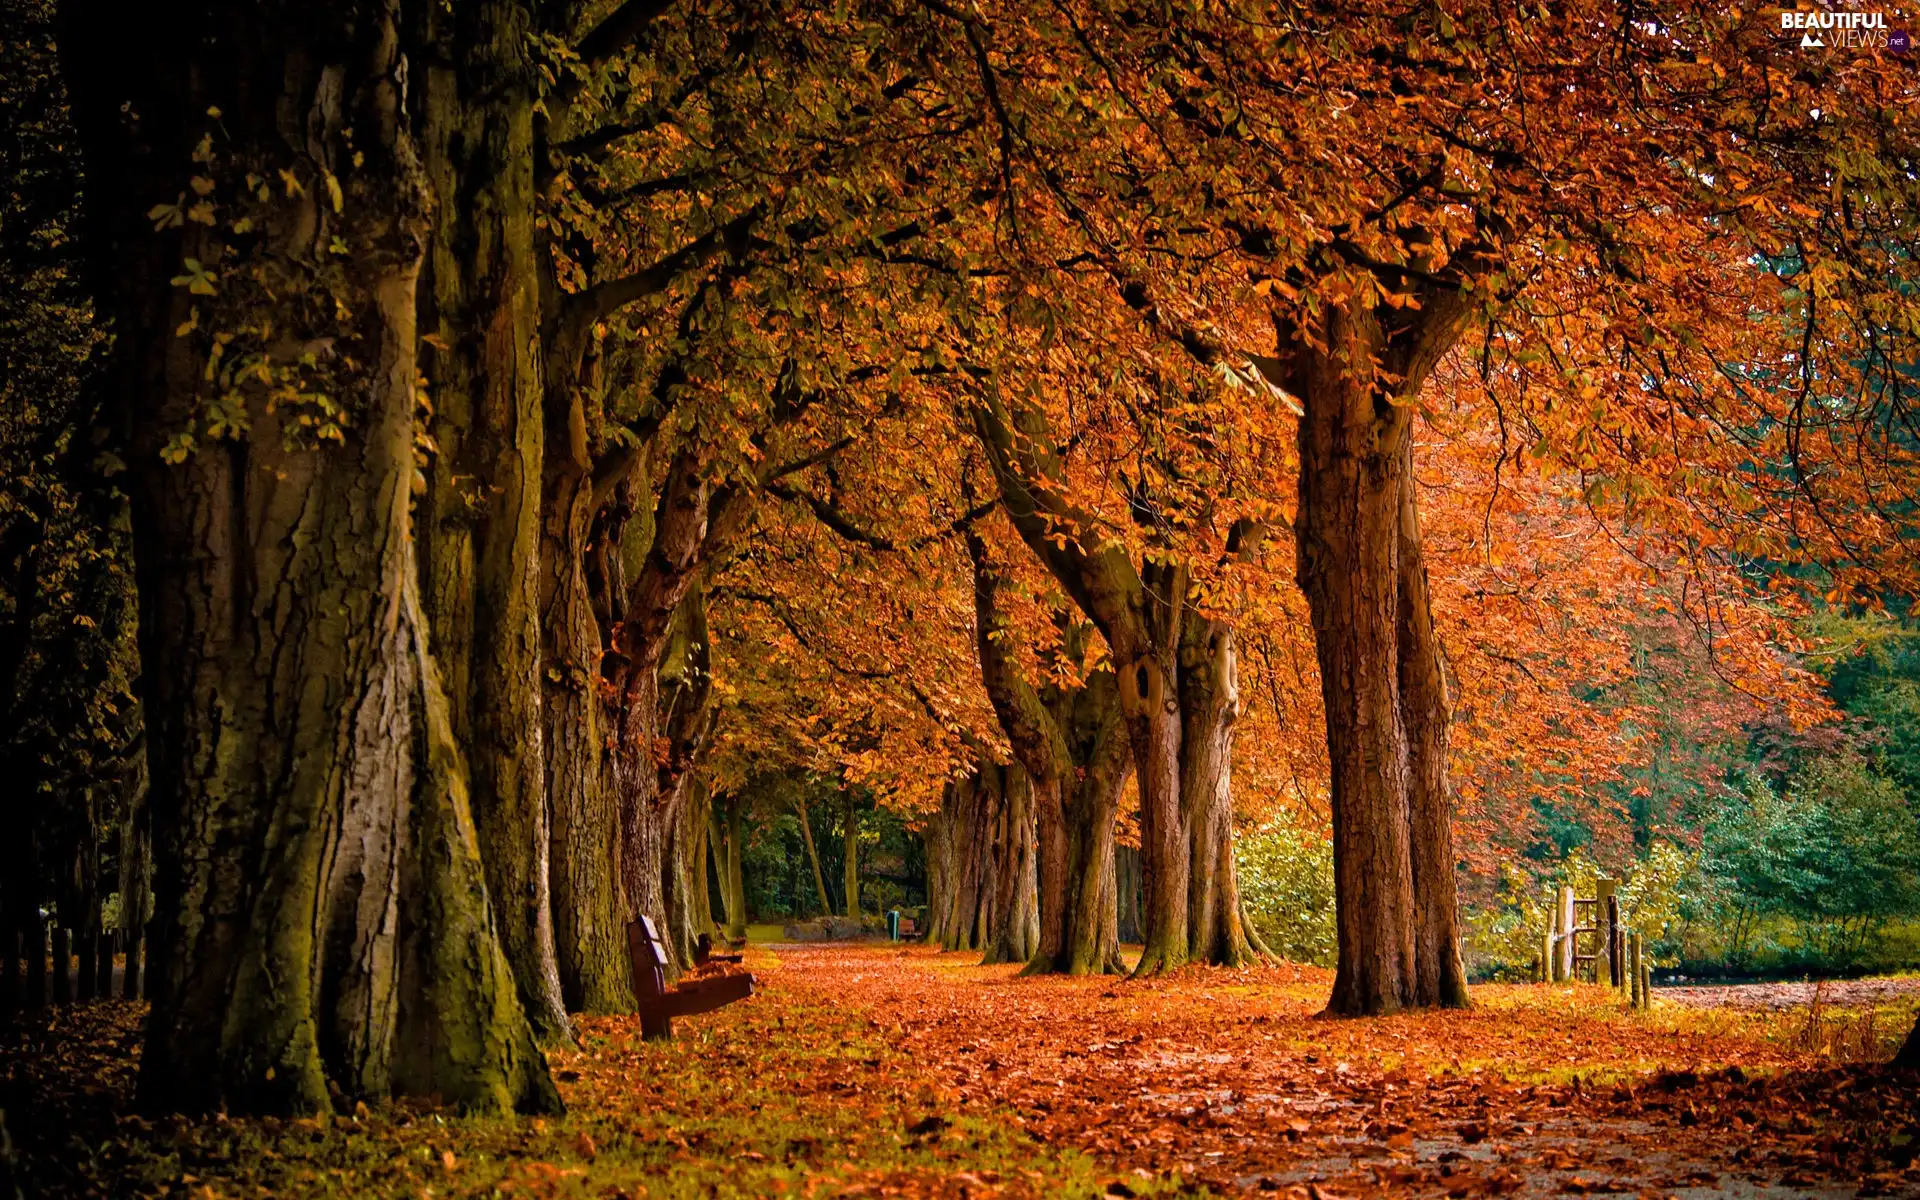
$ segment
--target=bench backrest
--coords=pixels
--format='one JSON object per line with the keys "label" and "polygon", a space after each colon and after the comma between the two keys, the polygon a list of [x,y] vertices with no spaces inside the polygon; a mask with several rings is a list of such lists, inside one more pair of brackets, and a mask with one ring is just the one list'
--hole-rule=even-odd
{"label": "bench backrest", "polygon": [[637,998],[644,1000],[666,994],[665,968],[669,960],[664,943],[649,916],[643,915],[627,927],[628,944]]}

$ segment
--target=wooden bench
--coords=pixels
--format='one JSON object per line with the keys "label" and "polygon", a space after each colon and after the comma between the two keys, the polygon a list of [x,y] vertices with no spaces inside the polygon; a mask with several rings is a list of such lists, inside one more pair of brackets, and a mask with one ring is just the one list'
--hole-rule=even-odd
{"label": "wooden bench", "polygon": [[644,916],[627,926],[627,938],[644,1039],[670,1041],[672,1034],[671,1018],[712,1011],[753,995],[753,976],[744,972],[684,979],[677,987],[667,987],[665,970],[670,961],[664,943],[650,918]]}
{"label": "wooden bench", "polygon": [[710,962],[736,964],[743,961],[744,954],[714,954],[713,949],[713,940],[709,934],[701,933],[697,938],[694,950],[694,961],[696,966],[703,966]]}

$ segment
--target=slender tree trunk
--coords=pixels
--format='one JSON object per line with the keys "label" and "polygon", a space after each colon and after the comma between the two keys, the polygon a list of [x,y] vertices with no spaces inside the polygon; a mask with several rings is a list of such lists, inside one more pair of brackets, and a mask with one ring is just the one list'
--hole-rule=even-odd
{"label": "slender tree trunk", "polygon": [[683,818],[688,831],[687,848],[689,859],[688,876],[690,919],[696,938],[701,932],[711,936],[721,931],[712,911],[710,874],[708,867],[712,825],[713,801],[710,783],[704,777],[695,781],[689,794],[689,803]]}
{"label": "slender tree trunk", "polygon": [[1451,712],[1434,628],[1412,470],[1412,437],[1408,437],[1401,472],[1398,629],[1400,701],[1409,754],[1410,824],[1415,970],[1414,1003],[1422,1006],[1467,1007],[1469,996],[1461,954],[1452,829],[1453,806],[1448,773],[1448,734]]}
{"label": "slender tree trunk", "polygon": [[71,1004],[73,1000],[71,931],[62,918],[56,918],[51,934],[52,998],[54,1005],[63,1007]]}
{"label": "slender tree trunk", "polygon": [[35,913],[21,928],[22,949],[26,960],[26,970],[23,991],[23,1010],[37,1012],[46,1006],[48,999],[48,930],[45,922]]}
{"label": "slender tree trunk", "polygon": [[965,784],[951,779],[944,787],[940,809],[927,816],[922,835],[927,869],[927,913],[926,937],[929,944],[945,945],[958,902],[954,828],[955,792]]}
{"label": "slender tree trunk", "polygon": [[844,801],[843,814],[843,879],[845,910],[844,915],[851,919],[858,919],[861,914],[859,892],[858,849],[858,811],[850,794]]}
{"label": "slender tree trunk", "polygon": [[126,785],[120,833],[119,871],[120,919],[126,964],[122,982],[122,998],[131,1000],[141,998],[145,932],[151,916],[151,890],[152,862],[150,828],[148,817],[146,777],[143,762],[132,765]]}
{"label": "slender tree trunk", "polygon": [[[499,942],[468,793],[419,598],[411,499],[416,433],[415,287],[426,238],[428,201],[402,108],[398,15],[391,2],[329,6],[219,4],[185,13],[127,4],[73,13],[63,40],[106,236],[100,239],[119,335],[117,393],[126,399],[134,509],[158,875],[154,972],[140,1093],[152,1109],[314,1113],[347,1099],[430,1094],[471,1112],[560,1107]],[[232,218],[246,212],[254,228],[243,238],[219,222],[156,238],[147,209],[178,194],[181,165],[205,132],[215,134],[199,167]],[[235,335],[226,348],[333,406],[316,411],[292,395],[273,407],[244,383],[219,393],[206,362],[213,330]],[[211,296],[171,284],[187,257],[221,273]],[[210,405],[243,405],[248,428],[224,436],[202,423]],[[284,172],[300,184],[254,199],[245,179]]]}
{"label": "slender tree trunk", "polygon": [[522,0],[482,0],[453,11],[427,5],[421,37],[433,51],[420,56],[421,156],[438,212],[419,291],[424,373],[430,385],[434,453],[428,463],[419,537],[423,601],[447,690],[453,735],[468,754],[475,821],[505,949],[536,1032],[546,1042],[569,1037],[556,951],[550,890],[551,834],[541,711],[541,500],[544,445],[533,169],[534,70],[529,60],[532,14]]}
{"label": "slender tree trunk", "polygon": [[[825,883],[821,862],[812,834],[806,802],[803,798],[794,803],[815,886],[820,914],[826,915],[831,913],[832,906]],[[930,883],[929,891],[930,897],[934,889]]]}
{"label": "slender tree trunk", "polygon": [[744,818],[746,805],[741,797],[735,796],[730,798],[727,812],[727,844],[728,938],[736,943],[746,937],[749,918],[744,880]]}
{"label": "slender tree trunk", "polygon": [[1116,899],[1118,936],[1123,944],[1139,942],[1143,934],[1139,908],[1140,881],[1139,850],[1135,847],[1115,844]]}
{"label": "slender tree trunk", "polygon": [[726,928],[731,926],[735,901],[732,894],[728,858],[728,841],[725,828],[725,810],[727,802],[710,802],[709,836],[715,881],[722,907],[720,922],[723,936]]}

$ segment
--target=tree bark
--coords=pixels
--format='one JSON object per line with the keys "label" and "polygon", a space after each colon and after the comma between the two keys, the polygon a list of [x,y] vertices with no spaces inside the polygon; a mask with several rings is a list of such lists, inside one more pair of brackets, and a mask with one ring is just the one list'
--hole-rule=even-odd
{"label": "tree bark", "polygon": [[844,799],[843,816],[843,882],[844,916],[857,920],[861,914],[859,895],[858,849],[858,812],[853,799],[850,794]]}
{"label": "tree bark", "polygon": [[1035,787],[1030,775],[1016,763],[1008,768],[1003,803],[998,816],[994,878],[994,910],[996,917],[985,951],[983,965],[1002,963],[1027,963],[1038,954],[1040,925],[1036,871],[1036,816]]}
{"label": "tree bark", "polygon": [[1309,602],[1321,672],[1331,767],[1339,959],[1328,1012],[1341,1015],[1382,1014],[1411,1006],[1466,1003],[1464,979],[1458,963],[1445,758],[1447,709],[1431,618],[1412,490],[1412,411],[1407,405],[1453,336],[1466,309],[1457,296],[1431,295],[1405,308],[1376,312],[1370,289],[1366,300],[1326,302],[1310,338],[1281,325],[1285,385],[1306,408],[1299,429],[1301,482],[1296,532],[1299,580]]}
{"label": "tree bark", "polygon": [[1139,905],[1140,883],[1139,848],[1115,844],[1116,901],[1119,939],[1123,943],[1138,943],[1142,936],[1142,924]]}
{"label": "tree bark", "polygon": [[[1026,973],[1086,974],[1118,969],[1119,961],[1112,868],[1114,807],[1126,776],[1126,745],[1113,673],[1101,670],[1083,689],[1051,689],[1045,697],[1022,677],[1012,654],[1010,624],[1001,607],[1001,582],[980,533],[969,527],[966,542],[973,569],[977,653],[985,688],[1029,786],[1035,825],[1034,864],[1038,930]],[[1077,657],[1084,624],[1063,630]],[[996,943],[988,961],[1011,950]]]}
{"label": "tree bark", "polygon": [[589,535],[591,487],[583,450],[564,441],[548,445],[541,554],[542,611],[544,631],[542,727],[545,735],[547,805],[552,815],[550,865],[556,952],[565,1006],[569,1011],[592,1013],[629,1012],[634,1004],[625,939],[627,913],[620,891],[619,811],[604,759],[604,707],[597,692],[602,645],[583,566]]}
{"label": "tree bark", "polygon": [[[116,391],[127,405],[157,866],[152,995],[140,1095],[150,1109],[314,1113],[342,1101],[431,1094],[467,1111],[556,1110],[560,1106],[500,946],[468,793],[421,607],[410,499],[414,472],[416,284],[427,236],[427,192],[404,116],[397,6],[371,1],[331,6],[218,4],[184,13],[136,5],[73,7],[63,40],[102,225],[103,276],[118,330]],[[147,209],[177,195],[203,131],[212,134],[197,166],[230,217],[248,212],[252,231],[187,223],[176,236],[156,236]],[[207,367],[213,333],[233,334],[226,353],[300,390],[270,410],[260,389]],[[189,257],[216,279],[211,294],[172,284]],[[244,177],[283,178],[299,183],[254,200]],[[215,426],[211,414],[238,412],[245,423]]]}
{"label": "tree bark", "polygon": [[[831,901],[826,887],[820,858],[812,835],[806,799],[802,796],[796,800],[794,807],[797,815],[815,886],[820,915],[829,915],[832,910]],[[934,889],[930,883],[929,890],[930,898]]]}
{"label": "tree bark", "polygon": [[1453,805],[1448,772],[1448,732],[1452,714],[1434,628],[1412,467],[1412,439],[1408,437],[1402,473],[1400,515],[1398,639],[1398,683],[1409,756],[1411,866],[1414,904],[1415,1004],[1430,1007],[1468,1007],[1469,996],[1462,959],[1452,832]]}
{"label": "tree bark", "polygon": [[420,546],[423,599],[446,684],[454,737],[468,752],[474,812],[505,949],[537,1033],[545,1042],[569,1038],[555,946],[549,862],[551,843],[541,706],[541,500],[544,447],[534,184],[534,70],[528,57],[533,16],[522,0],[485,0],[453,10],[426,7],[420,100],[423,165],[438,208],[420,289],[420,325],[427,346],[422,363],[432,401],[432,455],[427,468]]}
{"label": "tree bark", "polygon": [[940,821],[943,832],[939,846],[940,885],[928,939],[951,951],[985,949],[985,932],[991,920],[991,890],[987,883],[991,846],[991,819],[998,806],[997,793],[1002,786],[1001,769],[983,761],[972,774],[950,783],[944,795]]}
{"label": "tree bark", "polygon": [[1251,963],[1265,948],[1243,914],[1233,853],[1233,810],[1231,786],[1232,743],[1239,711],[1236,643],[1231,627],[1193,613],[1183,622],[1180,679],[1182,720],[1181,815],[1189,840],[1190,877],[1187,890],[1190,954],[1204,962],[1233,966]]}
{"label": "tree bark", "polygon": [[726,877],[728,918],[727,934],[730,940],[738,942],[747,936],[748,917],[746,895],[744,883],[744,817],[746,805],[740,796],[732,796],[727,807],[727,873]]}

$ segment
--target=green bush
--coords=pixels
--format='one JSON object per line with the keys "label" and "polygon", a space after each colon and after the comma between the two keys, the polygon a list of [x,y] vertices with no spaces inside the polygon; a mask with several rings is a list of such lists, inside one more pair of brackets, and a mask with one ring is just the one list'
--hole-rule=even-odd
{"label": "green bush", "polygon": [[1891,921],[1920,914],[1920,822],[1899,786],[1856,755],[1833,755],[1814,761],[1778,793],[1761,780],[1750,781],[1741,800],[1718,813],[1707,829],[1705,867],[1717,885],[1717,907],[1727,961],[1744,968],[1762,965],[1852,967],[1871,957]]}
{"label": "green bush", "polygon": [[1245,908],[1256,929],[1275,952],[1290,960],[1332,966],[1337,953],[1332,846],[1326,835],[1283,821],[1235,839],[1239,885]]}

